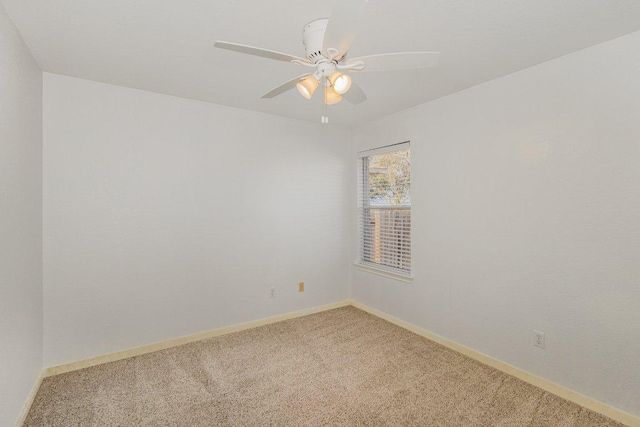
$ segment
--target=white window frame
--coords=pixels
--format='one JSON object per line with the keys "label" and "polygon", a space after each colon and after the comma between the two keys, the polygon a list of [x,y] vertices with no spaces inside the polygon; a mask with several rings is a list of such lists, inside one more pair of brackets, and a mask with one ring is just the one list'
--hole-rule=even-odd
{"label": "white window frame", "polygon": [[[357,153],[358,157],[358,187],[357,191],[358,207],[358,259],[354,264],[357,269],[401,281],[405,282],[409,282],[413,280],[412,270],[408,271],[371,262],[363,261],[364,245],[364,215],[364,205],[369,202],[365,201],[368,190],[365,187],[366,183],[364,173],[364,159],[374,155],[400,151],[410,150],[410,142],[405,142],[363,151]],[[409,243],[409,254],[411,262],[413,266],[411,246]],[[412,233],[413,224],[411,222],[409,235],[413,234]],[[411,217],[411,205],[405,208],[410,212]]]}

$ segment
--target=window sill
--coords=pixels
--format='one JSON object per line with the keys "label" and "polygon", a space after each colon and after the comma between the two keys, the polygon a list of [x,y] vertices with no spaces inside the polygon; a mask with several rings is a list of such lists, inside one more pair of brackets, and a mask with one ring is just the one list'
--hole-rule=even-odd
{"label": "window sill", "polygon": [[376,268],[372,266],[367,265],[356,262],[354,266],[359,270],[371,273],[396,280],[409,283],[413,281],[414,277],[395,273],[388,271]]}

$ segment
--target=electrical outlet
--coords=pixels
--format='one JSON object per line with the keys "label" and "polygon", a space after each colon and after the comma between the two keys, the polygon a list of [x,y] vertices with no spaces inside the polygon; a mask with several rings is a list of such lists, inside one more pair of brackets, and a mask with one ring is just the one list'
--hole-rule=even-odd
{"label": "electrical outlet", "polygon": [[276,289],[277,288],[273,287],[271,288],[270,289],[270,298],[275,298],[276,294]]}
{"label": "electrical outlet", "polygon": [[305,283],[303,282],[299,282],[298,286],[299,292],[304,292],[305,288]]}
{"label": "electrical outlet", "polygon": [[534,331],[534,346],[544,349],[545,347],[545,334],[542,332],[538,331]]}

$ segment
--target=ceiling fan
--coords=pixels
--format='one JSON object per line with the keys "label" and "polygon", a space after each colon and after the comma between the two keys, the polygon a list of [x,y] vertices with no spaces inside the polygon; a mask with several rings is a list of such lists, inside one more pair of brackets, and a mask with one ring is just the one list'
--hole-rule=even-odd
{"label": "ceiling fan", "polygon": [[[343,97],[353,104],[359,104],[367,99],[363,91],[346,72],[368,72],[405,70],[431,67],[437,64],[439,52],[404,52],[383,54],[347,59],[347,53],[363,22],[368,0],[337,0],[330,19],[317,19],[307,24],[303,29],[303,42],[305,49],[305,58],[260,48],[216,40],[215,47],[292,63],[310,68],[310,71],[284,83],[262,96],[262,98],[272,98],[296,87],[302,96],[310,100],[319,86],[324,87],[324,104],[329,105],[339,102]],[[327,119],[323,115],[323,122]]]}

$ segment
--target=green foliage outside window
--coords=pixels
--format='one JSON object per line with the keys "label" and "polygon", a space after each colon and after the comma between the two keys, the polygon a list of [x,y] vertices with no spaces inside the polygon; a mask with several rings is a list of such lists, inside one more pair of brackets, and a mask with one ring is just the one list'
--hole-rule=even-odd
{"label": "green foliage outside window", "polygon": [[369,180],[370,198],[371,204],[399,206],[404,205],[410,205],[410,154],[409,150],[388,153],[376,155],[369,157]]}

